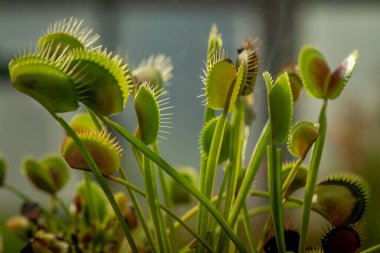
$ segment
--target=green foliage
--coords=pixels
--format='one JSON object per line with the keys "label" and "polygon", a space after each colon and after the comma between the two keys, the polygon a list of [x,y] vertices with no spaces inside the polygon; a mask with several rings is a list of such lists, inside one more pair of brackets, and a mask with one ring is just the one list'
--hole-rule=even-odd
{"label": "green foliage", "polygon": [[296,157],[305,157],[307,153],[315,141],[318,135],[318,125],[308,121],[300,121],[295,124],[292,128],[289,135],[288,140],[288,149],[291,154]]}
{"label": "green foliage", "polygon": [[[44,106],[65,131],[67,136],[61,146],[61,155],[70,167],[84,171],[85,180],[79,184],[69,209],[57,194],[68,182],[69,170],[61,158],[51,155],[39,161],[28,157],[23,164],[23,172],[31,183],[51,196],[50,208],[46,210],[16,188],[5,182],[6,166],[4,160],[0,158],[0,187],[11,191],[26,201],[21,216],[9,220],[8,227],[20,235],[26,244],[24,251],[35,252],[130,252],[181,252],[193,248],[198,253],[209,252],[248,252],[241,239],[242,232],[246,233],[247,243],[251,252],[284,252],[288,250],[296,252],[354,252],[360,247],[362,238],[356,226],[361,222],[369,202],[367,186],[360,178],[344,175],[332,176],[316,184],[327,130],[327,100],[337,98],[352,75],[358,56],[356,51],[347,57],[335,71],[331,71],[322,53],[310,46],[304,47],[299,54],[299,66],[287,66],[274,82],[267,71],[263,75],[268,95],[269,118],[248,161],[248,136],[255,124],[253,101],[260,60],[257,39],[246,39],[238,53],[235,65],[221,49],[223,43],[216,26],[212,25],[209,36],[205,75],[203,79],[206,101],[205,115],[200,139],[201,153],[199,184],[194,170],[177,170],[160,155],[158,138],[164,124],[170,123],[171,113],[162,113],[169,98],[161,98],[166,92],[162,89],[172,77],[171,59],[161,53],[143,60],[136,69],[130,70],[124,59],[101,46],[93,48],[93,44],[98,38],[89,28],[82,28],[82,21],[73,18],[54,23],[38,41],[35,51],[18,56],[9,63],[9,71],[13,87],[31,97]],[[310,96],[325,100],[317,124],[303,120],[292,126],[294,102],[299,98],[303,85]],[[122,148],[106,129],[105,124],[131,144],[136,161],[144,180],[144,191],[130,182],[122,167]],[[331,228],[321,240],[323,249],[319,245],[305,250],[311,210],[321,214],[331,224]],[[138,122],[134,136],[124,127],[112,121],[107,117],[123,111],[131,90],[134,96],[134,107]],[[284,220],[284,208],[300,206],[302,210],[300,233],[288,230]],[[253,183],[264,158],[266,149],[268,178],[260,178],[268,183],[268,192],[257,192]],[[268,219],[257,240],[251,226],[250,216],[269,211]],[[252,209],[247,204],[249,195],[270,198],[270,206],[256,206]],[[88,113],[77,114],[69,124],[56,113],[76,111],[81,103]],[[178,218],[175,206],[182,203],[192,204],[196,198],[198,204]],[[280,146],[287,141],[289,152],[297,159],[284,164]],[[128,194],[124,191],[113,194],[105,179],[124,185]],[[179,226],[183,226],[193,237],[193,242],[180,240]],[[305,187],[303,201],[292,196],[294,192]],[[198,212],[197,226],[191,226],[186,222]],[[145,199],[149,212],[144,212],[141,200],[134,195],[139,194]],[[223,178],[218,192],[215,187],[219,174]],[[310,165],[303,165],[308,154],[312,150]],[[240,216],[244,224],[242,229],[237,228]],[[132,164],[128,170],[133,174],[135,168]],[[30,215],[38,209],[42,211],[37,215]],[[160,181],[160,189],[156,183],[157,174]],[[98,184],[88,174],[92,172]],[[62,210],[65,217],[56,214]],[[378,249],[376,245],[368,251]],[[349,238],[346,244],[342,238]]]}
{"label": "green foliage", "polygon": [[78,83],[77,87],[80,101],[91,109],[96,113],[100,115],[110,115],[118,113],[122,111],[127,101],[132,82],[128,67],[117,54],[112,57],[112,53],[108,53],[106,49],[102,50],[101,48],[93,50],[74,50],[71,52],[72,60],[72,65],[76,67],[77,73],[85,73],[88,78],[83,79]]}
{"label": "green foliage", "polygon": [[[117,170],[121,166],[121,161],[122,149],[118,144],[115,139],[111,139],[109,133],[102,131],[86,131],[84,132],[78,132],[78,136],[88,150],[90,154],[101,171],[106,174],[111,174]],[[67,137],[61,146],[60,150],[62,156],[70,167],[75,169],[90,170],[90,168],[88,164],[75,141],[71,137]]]}
{"label": "green foliage", "polygon": [[276,81],[272,85],[271,77],[267,71],[264,76],[267,85],[268,93],[270,117],[272,130],[272,134],[274,137],[274,139],[280,143],[285,143],[288,137],[291,126],[293,114],[293,99],[290,85],[287,73],[280,75]]}
{"label": "green foliage", "polygon": [[240,52],[238,56],[237,64],[240,68],[240,65],[244,63],[245,69],[242,86],[241,84],[240,88],[239,95],[245,96],[252,93],[254,89],[259,68],[259,64],[260,58],[259,60],[258,45],[258,40],[246,39],[243,43],[243,48],[239,50]]}
{"label": "green foliage", "polygon": [[92,35],[92,30],[88,28],[81,28],[83,21],[72,17],[67,21],[64,19],[56,22],[48,26],[47,31],[44,35],[40,37],[37,44],[41,48],[47,44],[51,44],[52,48],[52,52],[57,50],[58,55],[64,54],[63,50],[66,49],[70,50],[77,49],[88,49],[96,42],[99,37],[98,35]]}
{"label": "green foliage", "polygon": [[[298,169],[296,174],[292,182],[287,191],[287,195],[289,195],[293,194],[296,190],[304,188],[306,184],[308,169],[305,165],[301,165]],[[296,166],[296,163],[292,162],[290,163],[286,163],[282,165],[282,182],[284,183],[294,166]]]}
{"label": "green foliage", "polygon": [[[82,180],[77,186],[76,192],[77,204],[77,210],[76,208],[77,215],[84,215],[88,222],[95,222],[89,219],[92,218],[101,224],[105,225],[109,218],[112,217],[110,211],[110,207],[104,193],[100,187],[95,183],[90,181],[89,183]],[[90,217],[91,213],[95,216],[94,217]]]}
{"label": "green foliage", "polygon": [[[97,126],[89,113],[78,113],[72,118],[71,119],[69,123],[71,128],[75,131],[77,132],[86,131],[98,130],[98,126]],[[105,129],[104,123],[103,125],[101,122],[101,128],[104,129]]]}
{"label": "green foliage", "polygon": [[[192,195],[177,182],[172,178],[170,176],[167,181],[168,188],[170,195],[172,199],[172,203],[176,205],[183,204],[191,204],[193,200],[193,199]],[[197,174],[194,168],[188,167],[180,167],[179,169],[178,167],[178,172],[187,180],[196,187],[197,181]]]}
{"label": "green foliage", "polygon": [[58,51],[52,52],[50,43],[41,47],[41,49],[24,55],[21,55],[9,63],[9,71],[11,80],[14,87],[19,91],[35,99],[47,109],[52,112],[62,112],[75,111],[78,107],[78,93],[76,89],[76,83],[78,82],[79,78],[73,74],[73,68],[71,67],[72,59],[70,56],[63,59],[58,54],[57,56]]}
{"label": "green foliage", "polygon": [[31,157],[26,159],[23,164],[22,169],[25,175],[34,186],[41,190],[46,192],[50,194],[54,194],[60,190],[67,182],[69,178],[68,168],[65,163],[60,157],[54,156],[47,156],[40,161],[36,161],[35,159]]}
{"label": "green foliage", "polygon": [[230,59],[222,59],[215,62],[210,68],[207,73],[205,85],[206,86],[206,90],[207,106],[212,109],[217,110],[225,108],[226,104],[231,99],[231,87],[234,87],[236,79],[237,72],[235,66]]}
{"label": "green foliage", "polygon": [[322,181],[316,186],[314,195],[313,208],[319,212],[334,225],[347,224],[355,224],[362,218],[368,205],[368,191],[366,183],[360,177],[349,174],[336,174]]}
{"label": "green foliage", "polygon": [[[219,119],[219,117],[216,117],[206,123],[201,133],[200,141],[201,147],[201,151],[205,157],[206,158],[208,157],[210,149],[211,144],[216,126]],[[227,160],[229,156],[230,148],[230,131],[231,127],[229,121],[226,125],[224,132],[222,145],[220,151],[218,163],[220,164]]]}
{"label": "green foliage", "polygon": [[157,56],[152,55],[148,59],[144,59],[138,66],[138,67],[131,72],[138,86],[145,82],[150,84],[150,86],[155,88],[158,90],[162,88],[172,77],[171,72],[173,68],[171,58],[166,56],[162,54],[155,55]]}
{"label": "green foliage", "polygon": [[155,95],[151,88],[150,88],[148,84],[144,84],[139,87],[135,97],[134,105],[138,120],[139,125],[140,137],[142,141],[146,144],[152,144],[157,141],[160,124],[160,113],[157,100]]}
{"label": "green foliage", "polygon": [[325,99],[333,99],[337,98],[350,78],[356,64],[357,59],[359,55],[357,51],[353,51],[332,74],[323,54],[316,49],[307,45],[301,50],[299,58],[299,65],[302,78],[306,91],[313,97]]}

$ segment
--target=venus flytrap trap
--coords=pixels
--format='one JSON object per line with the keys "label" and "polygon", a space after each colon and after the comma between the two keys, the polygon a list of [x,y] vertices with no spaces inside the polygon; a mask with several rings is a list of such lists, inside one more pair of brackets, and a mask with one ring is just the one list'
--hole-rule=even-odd
{"label": "venus flytrap trap", "polygon": [[[99,37],[88,28],[82,28],[83,21],[73,18],[55,22],[38,41],[35,50],[17,56],[8,66],[13,87],[38,101],[65,130],[65,138],[60,148],[61,156],[47,156],[39,160],[30,157],[24,161],[23,170],[29,182],[52,197],[52,205],[48,210],[5,182],[6,167],[4,160],[0,158],[0,187],[11,191],[26,201],[20,215],[9,220],[8,227],[26,241],[22,252],[265,252],[310,252],[343,253],[357,252],[363,243],[362,220],[369,202],[367,186],[359,177],[346,174],[336,174],[316,183],[327,129],[326,117],[327,101],[338,97],[352,74],[358,55],[355,50],[336,70],[331,72],[323,55],[313,47],[307,46],[301,50],[298,66],[287,65],[274,80],[267,71],[263,75],[267,90],[269,117],[247,162],[245,157],[249,132],[254,122],[253,99],[260,62],[258,39],[245,39],[234,63],[222,49],[223,42],[216,26],[212,25],[209,36],[203,81],[205,102],[204,123],[200,136],[200,154],[199,183],[194,170],[180,170],[168,163],[160,154],[158,139],[169,133],[171,120],[170,103],[165,87],[172,76],[172,64],[169,57],[159,54],[142,61],[136,69],[130,69],[125,59],[101,46],[93,46]],[[321,98],[324,103],[317,123],[303,120],[292,125],[294,104],[300,95],[303,86],[311,97]],[[131,144],[139,168],[134,171],[143,175],[145,189],[141,189],[129,181],[122,164],[122,148],[118,142],[121,137]],[[321,215],[330,224],[318,245],[306,245],[310,210]],[[77,185],[70,207],[58,197],[60,190],[66,185],[69,175],[67,166],[84,172],[84,179]],[[123,111],[131,94],[138,123],[133,133],[108,117]],[[258,191],[252,184],[266,154],[269,191]],[[284,223],[284,209],[303,208],[300,232]],[[262,213],[268,214],[265,226],[259,232],[253,229],[251,219]],[[266,198],[271,204],[248,208],[247,201],[252,196]],[[67,123],[58,113],[77,111],[81,106],[86,112],[79,112]],[[283,162],[281,146],[285,144],[295,161]],[[112,181],[125,187],[125,191],[112,193],[107,181]],[[183,227],[193,239],[182,243],[179,227]],[[175,207],[185,202],[189,210],[179,217]],[[223,167],[223,179],[221,185],[215,184],[218,167]],[[292,196],[296,191],[306,187],[303,200]],[[144,212],[144,205],[137,195],[141,196],[147,205],[148,212]],[[363,252],[374,252],[380,247],[376,245]],[[309,166],[305,165],[307,155],[312,152]],[[241,235],[246,237],[247,244],[242,244]],[[195,224],[190,224],[196,215]]]}

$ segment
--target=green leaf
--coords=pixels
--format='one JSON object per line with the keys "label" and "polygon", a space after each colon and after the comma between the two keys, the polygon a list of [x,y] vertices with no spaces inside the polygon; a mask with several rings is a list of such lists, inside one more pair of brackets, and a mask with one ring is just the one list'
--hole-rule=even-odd
{"label": "green leaf", "polygon": [[334,225],[347,224],[355,224],[362,218],[368,205],[368,190],[367,183],[361,178],[355,175],[345,173],[341,173],[329,177],[318,184],[315,188],[313,199],[312,207],[320,213]]}
{"label": "green leaf", "polygon": [[24,173],[31,183],[39,189],[51,194],[54,194],[65,186],[69,178],[69,174],[68,169],[66,164],[60,157],[56,156],[48,156],[39,162],[32,158],[28,158],[24,161],[22,169]]}
{"label": "green leaf", "polygon": [[349,55],[331,75],[327,92],[327,95],[329,99],[334,99],[338,97],[346,84],[350,78],[355,67],[359,55],[358,51],[355,50]]}
{"label": "green leaf", "polygon": [[291,126],[293,111],[293,99],[292,95],[289,81],[287,73],[283,73],[276,81],[270,91],[269,96],[270,118],[271,122],[272,132],[276,141],[280,143],[285,143],[288,137]]}
{"label": "green leaf", "polygon": [[156,142],[158,135],[160,123],[160,113],[156,98],[151,88],[147,85],[141,85],[135,97],[134,105],[136,112],[138,120],[141,140],[146,144],[152,144]]}
{"label": "green leaf", "polygon": [[318,125],[308,121],[300,121],[294,125],[290,132],[288,142],[288,149],[291,154],[296,157],[300,158],[305,156],[313,144],[316,139],[318,135]]}
{"label": "green leaf", "polygon": [[[86,186],[86,182],[84,180],[78,184],[77,189],[77,194],[81,199],[85,203],[83,203],[85,207],[84,211],[87,216],[90,208],[93,207],[94,210],[90,210],[94,212],[95,216],[94,218],[100,222],[105,222],[111,216],[110,211],[110,206],[103,191],[95,182],[89,181],[89,185]],[[85,188],[89,186],[89,189]]]}
{"label": "green leaf", "polygon": [[318,98],[326,98],[326,92],[331,74],[330,69],[323,55],[316,49],[309,46],[305,46],[301,51],[299,57],[299,66],[301,74],[302,79],[306,90],[310,96]]}
{"label": "green leaf", "polygon": [[81,77],[81,73],[85,73],[85,76],[77,83],[77,87],[80,101],[92,110],[98,115],[112,115],[121,112],[125,107],[132,83],[132,79],[128,67],[118,55],[112,55],[112,53],[108,53],[106,49],[97,48],[92,50],[82,50],[76,49],[71,51],[69,55],[73,58],[72,65],[77,67],[75,73]]}
{"label": "green leaf", "polygon": [[[118,144],[115,138],[111,139],[111,134],[104,131],[95,130],[91,131],[86,131],[76,133],[85,146],[98,167],[103,173],[107,174],[111,174],[116,171],[120,167],[121,163],[122,149]],[[77,144],[72,138],[68,136],[61,145],[60,149],[62,157],[63,157],[71,168],[78,169],[90,170],[90,167]]]}
{"label": "green leaf", "polygon": [[292,95],[293,93],[293,102],[297,101],[300,96],[303,86],[302,81],[298,75],[299,74],[294,73],[290,73],[288,72],[289,81],[291,85]]}
{"label": "green leaf", "polygon": [[148,58],[142,60],[139,64],[137,68],[132,71],[133,76],[137,84],[137,88],[141,84],[145,82],[149,83],[151,87],[157,88],[158,90],[162,88],[172,77],[172,73],[173,67],[172,63],[171,58],[166,56],[162,54],[152,55]]}
{"label": "green leaf", "polygon": [[[207,158],[209,153],[212,140],[214,134],[215,128],[219,119],[219,117],[215,117],[208,122],[206,124],[203,128],[200,139],[201,149],[203,155]],[[223,140],[219,156],[218,163],[219,164],[220,164],[227,160],[229,156],[230,146],[230,131],[231,127],[229,122],[227,120],[226,124],[223,137]]]}
{"label": "green leaf", "polygon": [[263,73],[263,77],[266,85],[266,87],[268,94],[269,94],[272,88],[273,84],[273,79],[270,73],[266,71],[266,72]]}
{"label": "green leaf", "polygon": [[237,74],[235,66],[230,59],[225,59],[219,61],[212,65],[208,71],[205,84],[206,88],[207,106],[212,109],[216,110],[225,108],[226,102],[233,101],[231,97],[230,89],[235,85],[236,74]]}
{"label": "green leaf", "polygon": [[[297,190],[301,188],[305,187],[308,173],[308,168],[304,165],[300,165],[296,173],[294,178],[289,186],[287,190],[287,194],[285,195],[289,196]],[[296,166],[296,163],[287,163],[282,165],[282,182],[284,183],[294,166]]]}
{"label": "green leaf", "polygon": [[52,52],[51,45],[48,44],[43,46],[40,50],[26,54],[12,60],[9,64],[9,73],[13,86],[19,91],[33,98],[48,110],[54,112],[65,112],[74,111],[79,107],[78,98],[78,93],[75,86],[78,76],[74,76],[71,65],[71,58],[69,57],[63,61],[59,61],[56,59],[57,51],[54,52],[52,56],[48,55]]}
{"label": "green leaf", "polygon": [[[87,131],[98,130],[98,127],[94,121],[89,113],[78,113],[80,114],[76,114],[70,121],[70,126],[74,131],[78,132],[83,131]],[[104,129],[105,129],[105,127],[100,121],[101,128]]]}
{"label": "green leaf", "polygon": [[241,67],[241,63],[245,65],[246,69],[243,82],[240,88],[239,95],[245,96],[251,94],[254,89],[259,68],[259,64],[260,60],[258,50],[258,45],[259,43],[257,39],[245,39],[243,42],[243,47],[237,50],[239,54],[237,60],[237,66]]}
{"label": "green leaf", "polygon": [[40,161],[41,166],[46,170],[51,178],[52,181],[54,186],[54,190],[57,191],[61,189],[65,186],[69,179],[69,172],[68,167],[64,160],[60,157],[52,155],[53,156],[48,156],[44,158],[44,159]]}
{"label": "green leaf", "polygon": [[25,175],[33,185],[39,189],[48,193],[53,194],[55,191],[53,181],[49,174],[47,170],[45,170],[41,164],[32,158],[28,158],[24,161],[22,169]]}
{"label": "green leaf", "polygon": [[61,20],[49,25],[47,31],[44,35],[39,38],[38,42],[38,46],[41,47],[45,44],[50,43],[53,49],[51,53],[58,49],[59,54],[65,53],[65,47],[69,50],[76,49],[89,49],[92,45],[99,37],[98,35],[92,33],[92,29],[86,28],[81,28],[83,21],[72,17],[67,22],[65,19]]}
{"label": "green leaf", "polygon": [[[176,205],[181,204],[191,204],[193,197],[190,192],[183,188],[181,184],[180,184],[172,178],[170,176],[167,180],[167,183],[168,189],[170,193],[170,197],[172,198],[172,202]],[[197,175],[195,169],[191,167],[182,167],[178,168],[179,175],[181,175],[187,180],[194,186],[198,185],[197,184]]]}
{"label": "green leaf", "polygon": [[285,248],[284,225],[284,220],[283,213],[281,179],[282,181],[282,170],[281,166],[282,156],[282,151],[274,146],[268,145],[267,148],[267,154],[268,158],[267,162],[268,180],[268,186],[270,195],[270,199],[272,218],[273,224],[277,245],[278,252],[285,252],[286,246]]}

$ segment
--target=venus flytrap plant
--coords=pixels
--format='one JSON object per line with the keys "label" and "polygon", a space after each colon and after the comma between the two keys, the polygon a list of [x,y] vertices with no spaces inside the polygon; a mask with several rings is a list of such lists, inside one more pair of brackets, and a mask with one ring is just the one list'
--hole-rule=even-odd
{"label": "venus flytrap plant", "polygon": [[[134,106],[138,117],[140,137],[143,143],[147,145],[151,145],[157,142],[159,127],[160,117],[158,104],[153,90],[146,84],[142,84],[137,91],[134,102]],[[144,182],[147,192],[147,196],[146,196],[151,217],[154,227],[155,234],[160,252],[170,252],[168,239],[164,232],[166,231],[163,219],[159,205],[155,175],[151,160],[145,155],[143,155],[143,168]]]}
{"label": "venus flytrap plant", "polygon": [[[299,68],[287,66],[274,82],[268,72],[263,73],[268,95],[269,119],[263,129],[245,169],[245,157],[247,140],[253,120],[253,94],[259,67],[258,41],[249,39],[245,40],[234,64],[221,49],[222,41],[216,25],[212,26],[209,37],[204,83],[205,111],[200,143],[201,148],[199,190],[191,176],[173,167],[160,155],[158,139],[170,126],[169,98],[165,96],[164,87],[171,78],[172,65],[170,58],[160,54],[148,58],[131,71],[125,60],[101,46],[92,47],[99,36],[93,34],[91,29],[82,28],[82,21],[73,18],[67,21],[59,21],[49,27],[47,33],[41,36],[33,52],[21,54],[9,63],[9,69],[13,87],[38,101],[65,130],[66,136],[61,148],[61,155],[70,167],[84,172],[84,179],[79,185],[69,211],[64,202],[56,198],[68,216],[64,219],[54,214],[58,209],[50,211],[29,202],[23,208],[21,219],[15,219],[9,228],[19,228],[27,243],[23,251],[38,252],[200,252],[309,252],[342,253],[355,252],[362,244],[361,221],[368,205],[368,191],[361,179],[343,174],[332,176],[316,184],[326,131],[326,116],[327,100],[338,97],[352,73],[357,57],[356,51],[350,56],[332,73],[322,54],[312,47],[305,47],[300,53]],[[53,196],[63,187],[68,177],[67,169],[50,157],[40,161],[30,159],[25,162],[24,170],[34,185]],[[294,101],[299,97],[302,86],[314,97],[324,100],[318,124],[302,120],[291,127]],[[144,180],[145,192],[129,181],[122,167],[121,147],[109,131],[114,131],[130,143]],[[332,224],[318,246],[305,249],[306,235],[311,209],[322,216]],[[108,117],[123,111],[130,92],[133,96],[138,125],[134,134]],[[283,209],[303,208],[301,234],[284,226]],[[255,190],[252,185],[264,157],[266,151],[269,192]],[[257,242],[250,218],[268,212],[268,222],[261,232],[261,240]],[[194,196],[198,203],[180,218],[174,210],[178,202],[191,201]],[[75,111],[82,105],[88,113],[76,115],[68,124],[58,113]],[[9,189],[29,201],[28,196],[8,186],[4,181],[6,169],[0,161],[0,186]],[[289,151],[297,160],[284,164],[279,146],[287,142]],[[269,199],[270,205],[247,207],[247,199],[252,196]],[[183,245],[178,239],[180,225],[195,239]],[[223,180],[218,192],[214,194],[217,168],[224,165]],[[112,193],[106,179],[124,186],[127,192]],[[295,191],[306,186],[304,200],[291,196]],[[137,194],[145,198],[150,214],[145,215]],[[309,170],[302,164],[314,144]],[[197,215],[195,227],[185,223]],[[241,232],[247,236],[247,246],[240,241]],[[377,245],[363,252],[371,252],[378,249]],[[93,174],[98,184],[94,182],[88,172]],[[241,221],[243,225],[241,230],[237,227]],[[160,188],[155,178],[157,172]],[[35,215],[33,210],[43,210]],[[44,226],[47,231],[42,231],[39,226]]]}
{"label": "venus flytrap plant", "polygon": [[[233,63],[228,59],[222,59],[215,62],[210,68],[207,74],[205,86],[206,90],[207,103],[208,107],[215,110],[219,109],[223,109],[222,114],[220,115],[214,131],[209,153],[208,155],[205,176],[205,182],[208,182],[204,186],[204,193],[209,200],[211,199],[215,180],[217,164],[222,144],[228,112],[232,110],[234,104],[237,98],[243,79],[246,70],[243,64],[240,67],[237,72]],[[200,228],[199,233],[204,238],[206,237],[208,224],[208,214],[201,207],[199,219]],[[197,251],[202,252],[202,247],[198,247]]]}
{"label": "venus flytrap plant", "polygon": [[299,252],[303,253],[305,249],[306,239],[309,221],[310,211],[310,206],[311,204],[316,182],[326,134],[327,122],[326,112],[328,99],[334,99],[338,97],[351,76],[355,66],[358,56],[358,52],[355,51],[345,59],[337,69],[332,73],[322,54],[319,51],[312,47],[305,47],[300,51],[299,62],[299,67],[304,86],[307,92],[313,97],[319,98],[323,99],[323,105],[321,109],[318,122],[319,124],[319,132],[312,155],[310,163],[310,168],[307,181],[304,202],[300,237]]}
{"label": "venus flytrap plant", "polygon": [[280,75],[277,80],[273,83],[271,76],[266,72],[264,76],[266,83],[268,98],[269,117],[270,121],[271,135],[271,144],[267,147],[268,157],[268,179],[269,191],[272,197],[271,200],[271,212],[277,244],[277,248],[279,252],[284,252],[286,251],[283,222],[282,190],[281,186],[282,176],[282,153],[280,149],[276,148],[276,143],[285,143],[291,126],[293,110],[293,99],[290,85],[287,73]]}
{"label": "venus flytrap plant", "polygon": [[[110,202],[128,240],[132,248],[137,249],[133,239],[119,210],[109,188],[106,184],[96,164],[88,151],[77,135],[63,119],[55,113],[77,110],[80,98],[86,102],[90,95],[94,95],[94,101],[90,100],[88,103],[90,107],[103,114],[113,113],[123,108],[123,103],[127,102],[122,92],[129,91],[123,87],[127,84],[128,77],[120,76],[126,73],[126,66],[121,66],[121,62],[117,58],[110,59],[110,55],[105,55],[105,51],[94,51],[86,53],[82,52],[68,56],[62,53],[58,55],[59,45],[51,55],[52,44],[45,46],[40,50],[36,49],[34,53],[30,53],[24,56],[21,56],[10,62],[9,67],[12,82],[15,87],[22,92],[34,98],[44,106],[64,129],[77,145],[101,186]],[[116,92],[115,97],[119,94],[120,100],[115,100],[110,97],[101,99],[95,96],[99,94],[95,88],[91,88],[91,93],[87,94],[88,89],[84,88],[89,84],[87,79],[84,83],[82,70],[77,70],[77,63],[72,67],[74,62],[73,57],[77,57],[75,61],[81,60],[85,60],[92,63],[90,68],[85,71],[98,71],[96,75],[99,79],[101,75],[112,91]],[[111,97],[115,94],[103,93]],[[109,104],[110,101],[116,101],[116,106],[114,102]],[[100,63],[99,59],[106,61]],[[114,77],[115,72],[118,76]],[[76,34],[70,34],[75,37]]]}

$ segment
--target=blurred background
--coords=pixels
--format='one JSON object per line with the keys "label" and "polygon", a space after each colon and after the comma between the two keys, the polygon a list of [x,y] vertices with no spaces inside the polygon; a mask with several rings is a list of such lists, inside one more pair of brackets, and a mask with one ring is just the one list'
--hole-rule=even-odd
{"label": "blurred background", "polygon": [[[223,39],[223,47],[234,60],[236,56],[236,49],[240,47],[242,40],[248,37],[259,38],[261,42],[260,54],[262,59],[260,72],[268,69],[275,77],[283,64],[289,61],[296,61],[300,48],[307,43],[313,45],[323,52],[333,69],[354,49],[359,49],[360,59],[353,76],[339,99],[329,103],[327,140],[321,166],[321,177],[340,171],[350,171],[360,174],[369,181],[371,193],[369,211],[367,217],[370,221],[370,227],[364,224],[366,233],[364,246],[379,243],[380,219],[376,213],[380,206],[379,190],[377,186],[380,180],[380,103],[376,96],[380,93],[380,82],[378,76],[380,65],[380,35],[379,31],[380,17],[380,2],[374,0],[350,1],[327,0],[304,1],[289,0],[233,1],[226,0],[188,1],[175,0],[153,1],[109,1],[103,0],[81,1],[13,1],[0,0],[0,153],[6,158],[9,168],[6,181],[48,204],[48,198],[30,185],[21,174],[20,165],[26,154],[39,159],[47,153],[57,153],[64,136],[60,128],[43,108],[30,98],[16,92],[9,81],[8,64],[20,49],[28,48],[30,43],[34,43],[50,23],[73,16],[84,20],[84,27],[90,27],[101,36],[99,42],[110,50],[128,55],[129,64],[133,69],[142,59],[154,54],[163,53],[171,57],[174,65],[173,78],[168,89],[174,109],[172,134],[160,143],[162,155],[172,164],[198,167],[199,161],[198,138],[203,118],[202,100],[196,97],[202,93],[202,84],[200,78],[206,57],[208,35],[211,24],[216,22]],[[5,217],[18,213],[21,201],[11,194],[0,189],[0,227],[5,247],[4,252],[17,252],[20,246],[9,239],[15,239],[4,231]],[[257,115],[248,149],[251,150],[267,117],[265,86],[260,73],[255,93],[255,110]],[[295,120],[302,119],[317,121],[321,102],[308,96],[304,91],[295,109]],[[124,112],[115,118],[133,132],[136,120],[130,103]],[[141,184],[140,176],[136,175],[131,153],[127,143],[124,156],[131,181]],[[75,171],[71,175],[71,187],[67,187],[61,194],[64,199],[70,200],[75,183],[82,178],[82,174]],[[64,118],[70,118],[73,114],[65,114]],[[315,233],[321,233],[323,227]],[[265,185],[257,181],[257,185]]]}

